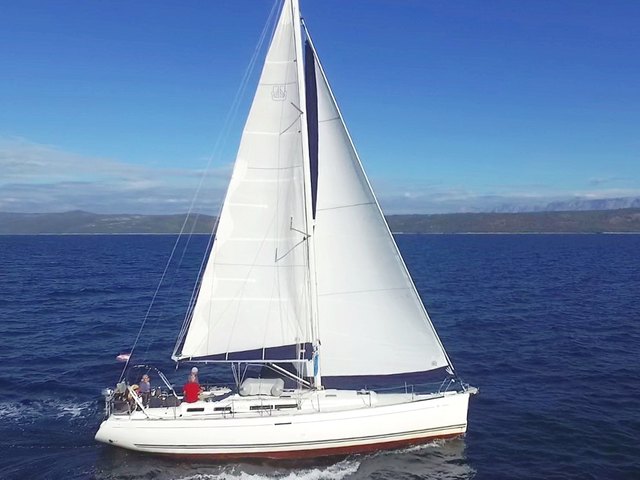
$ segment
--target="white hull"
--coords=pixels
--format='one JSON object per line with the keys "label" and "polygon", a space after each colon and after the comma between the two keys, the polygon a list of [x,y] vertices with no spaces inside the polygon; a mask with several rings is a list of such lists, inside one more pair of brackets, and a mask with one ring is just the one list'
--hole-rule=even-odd
{"label": "white hull", "polygon": [[211,402],[184,403],[177,407],[153,408],[126,414],[114,414],[104,421],[96,435],[96,440],[127,449],[160,454],[202,456],[225,458],[293,458],[348,454],[421,443],[434,438],[445,438],[460,435],[466,432],[469,391],[429,395],[397,394],[378,394],[366,392],[326,390],[319,392],[308,392],[279,397],[242,397],[235,395],[224,400]]}

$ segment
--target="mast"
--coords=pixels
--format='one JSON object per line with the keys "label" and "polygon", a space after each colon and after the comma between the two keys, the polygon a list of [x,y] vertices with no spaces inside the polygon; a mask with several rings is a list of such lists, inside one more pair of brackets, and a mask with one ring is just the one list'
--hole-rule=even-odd
{"label": "mast", "polygon": [[300,106],[298,106],[301,113],[301,138],[303,158],[304,182],[306,238],[309,273],[309,291],[311,326],[313,350],[312,363],[313,367],[314,387],[318,389],[322,387],[320,364],[320,340],[318,314],[318,305],[315,260],[314,235],[315,223],[313,216],[310,158],[308,132],[308,121],[306,109],[306,92],[303,47],[301,18],[298,0],[291,0],[295,49]]}

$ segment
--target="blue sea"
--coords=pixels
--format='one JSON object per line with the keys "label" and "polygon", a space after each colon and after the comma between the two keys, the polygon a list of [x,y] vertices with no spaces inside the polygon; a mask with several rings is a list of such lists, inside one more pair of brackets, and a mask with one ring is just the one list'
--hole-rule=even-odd
{"label": "blue sea", "polygon": [[[104,413],[99,391],[117,382],[123,365],[114,360],[117,354],[129,351],[144,318],[146,322],[136,349],[134,361],[152,363],[168,373],[170,378],[184,378],[169,359],[209,239],[203,235],[183,240],[174,248],[176,236],[0,236],[0,479],[181,479],[185,480],[332,479],[640,479],[640,235],[401,235],[396,238],[439,334],[462,379],[481,388],[470,404],[469,431],[465,437],[408,449],[299,464],[213,463],[176,461],[133,453],[94,443],[93,437]],[[149,306],[163,273],[165,278],[149,311]],[[172,262],[164,270],[173,249]]]}

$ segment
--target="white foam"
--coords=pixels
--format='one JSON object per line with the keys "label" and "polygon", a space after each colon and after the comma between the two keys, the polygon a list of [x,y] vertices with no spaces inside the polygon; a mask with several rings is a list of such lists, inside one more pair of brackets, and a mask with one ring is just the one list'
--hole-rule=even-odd
{"label": "white foam", "polygon": [[4,403],[0,403],[0,419],[6,420],[10,419],[19,418],[23,414],[23,410],[19,404],[15,403],[6,403],[2,402]]}
{"label": "white foam", "polygon": [[230,471],[226,471],[215,474],[198,474],[185,477],[181,477],[177,480],[341,480],[357,472],[361,462],[353,460],[347,459],[323,468],[315,468],[292,470],[287,472],[277,471],[268,474],[262,473],[260,474],[241,471],[236,471],[238,467],[234,467]]}
{"label": "white foam", "polygon": [[399,453],[411,453],[425,450],[429,449],[438,448],[443,446],[446,440],[433,440],[431,442],[395,450],[392,452]]}
{"label": "white foam", "polygon": [[71,418],[72,419],[82,418],[93,414],[95,410],[95,402],[74,402],[70,400],[57,401],[53,400],[38,401],[40,400],[27,403],[13,402],[4,402],[0,403],[0,419],[8,421],[13,420],[29,421],[29,423],[46,418],[53,419]]}
{"label": "white foam", "polygon": [[84,416],[93,410],[95,402],[84,402],[80,403],[68,402],[63,402],[56,405],[58,412],[57,418],[61,418],[69,416],[73,418]]}

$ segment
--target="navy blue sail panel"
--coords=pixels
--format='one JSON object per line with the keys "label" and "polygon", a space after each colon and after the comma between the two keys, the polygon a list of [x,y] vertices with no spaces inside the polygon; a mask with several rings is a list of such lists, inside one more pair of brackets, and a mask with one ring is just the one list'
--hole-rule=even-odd
{"label": "navy blue sail panel", "polygon": [[[240,362],[263,361],[270,361],[277,362],[284,361],[309,360],[312,358],[313,348],[309,342],[303,345],[295,344],[241,351],[230,352],[205,356],[188,358],[182,360],[222,362],[229,361]],[[305,350],[300,356],[298,355],[300,347]]]}
{"label": "navy blue sail panel", "polygon": [[316,214],[317,195],[318,179],[318,114],[317,91],[316,77],[315,58],[314,53],[309,41],[305,41],[305,74],[306,102],[307,122],[310,165],[311,192],[312,198],[312,215],[315,220]]}
{"label": "navy blue sail panel", "polygon": [[385,375],[340,376],[322,376],[322,383],[325,388],[348,389],[358,389],[362,388],[377,389],[400,387],[404,385],[425,386],[432,384],[435,389],[445,381],[451,378],[455,378],[451,371],[450,367],[446,366],[432,370]]}

